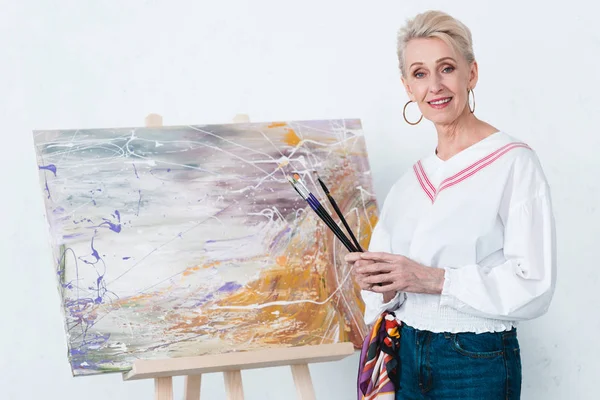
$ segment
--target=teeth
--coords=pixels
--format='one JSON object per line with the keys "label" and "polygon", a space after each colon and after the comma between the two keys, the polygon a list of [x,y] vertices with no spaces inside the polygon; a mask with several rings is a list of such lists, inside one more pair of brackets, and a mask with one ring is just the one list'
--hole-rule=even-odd
{"label": "teeth", "polygon": [[438,105],[446,103],[450,101],[451,99],[452,98],[447,98],[442,100],[436,101],[432,101],[431,104]]}

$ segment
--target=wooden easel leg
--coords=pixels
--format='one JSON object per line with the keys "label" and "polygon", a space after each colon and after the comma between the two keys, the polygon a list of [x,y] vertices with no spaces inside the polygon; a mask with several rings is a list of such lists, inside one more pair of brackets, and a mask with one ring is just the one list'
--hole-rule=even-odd
{"label": "wooden easel leg", "polygon": [[298,398],[300,400],[316,400],[314,389],[311,378],[309,369],[307,364],[299,364],[297,365],[291,365],[292,374],[296,387]]}
{"label": "wooden easel leg", "polygon": [[191,376],[185,376],[184,385],[184,400],[200,400],[201,380],[201,375],[193,375]]}
{"label": "wooden easel leg", "polygon": [[244,398],[242,382],[241,373],[238,369],[237,371],[224,371],[224,377],[225,385],[227,396],[227,400],[243,400]]}
{"label": "wooden easel leg", "polygon": [[162,377],[158,378],[155,378],[155,400],[173,400],[173,392],[172,377]]}

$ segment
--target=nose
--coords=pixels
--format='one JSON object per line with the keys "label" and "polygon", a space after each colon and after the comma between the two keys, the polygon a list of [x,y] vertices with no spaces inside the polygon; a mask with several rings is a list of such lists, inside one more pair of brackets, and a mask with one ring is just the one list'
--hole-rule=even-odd
{"label": "nose", "polygon": [[442,77],[438,74],[432,74],[431,80],[430,83],[430,89],[429,89],[431,93],[436,94],[440,92],[443,88],[442,81]]}

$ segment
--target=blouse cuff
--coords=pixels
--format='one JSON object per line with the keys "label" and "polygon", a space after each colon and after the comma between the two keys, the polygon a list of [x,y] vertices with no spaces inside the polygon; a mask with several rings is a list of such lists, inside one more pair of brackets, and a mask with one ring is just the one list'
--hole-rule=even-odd
{"label": "blouse cuff", "polygon": [[405,296],[404,292],[397,292],[395,296],[388,302],[383,303],[383,294],[363,290],[361,293],[366,306],[364,319],[367,325],[372,324],[384,311],[395,311],[404,302]]}
{"label": "blouse cuff", "polygon": [[[394,297],[388,302],[386,303],[382,303],[382,304],[380,308],[381,312],[388,310],[393,310],[397,308],[401,303],[400,298],[404,296],[403,292],[398,291]],[[383,300],[383,294],[381,294],[382,298]]]}
{"label": "blouse cuff", "polygon": [[445,271],[444,282],[440,299],[440,306],[445,306],[457,309],[460,309],[461,302],[457,298],[457,294],[459,289],[457,285],[456,273],[456,269],[452,268],[444,268]]}

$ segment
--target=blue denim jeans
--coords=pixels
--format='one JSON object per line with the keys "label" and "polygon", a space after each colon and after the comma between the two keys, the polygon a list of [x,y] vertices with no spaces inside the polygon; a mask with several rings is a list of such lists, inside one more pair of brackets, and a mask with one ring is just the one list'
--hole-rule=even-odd
{"label": "blue denim jeans", "polygon": [[434,333],[415,329],[404,324],[401,330],[400,356],[396,400],[420,399],[485,400],[509,400],[520,399],[522,371],[519,345],[515,328],[505,332],[476,334],[472,333]]}

